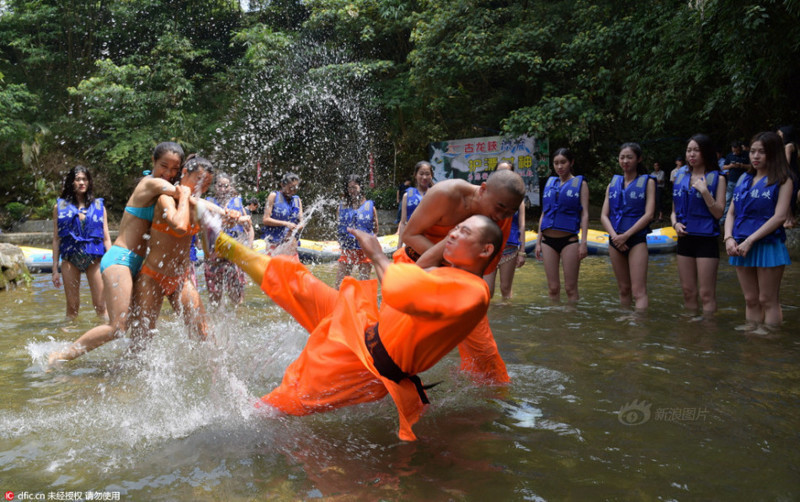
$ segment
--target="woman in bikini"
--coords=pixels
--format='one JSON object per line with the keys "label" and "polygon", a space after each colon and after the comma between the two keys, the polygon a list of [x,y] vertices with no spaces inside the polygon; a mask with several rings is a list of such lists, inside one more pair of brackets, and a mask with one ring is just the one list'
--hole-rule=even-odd
{"label": "woman in bikini", "polygon": [[[155,328],[165,296],[174,310],[180,314],[195,336],[203,340],[207,339],[207,331],[205,310],[191,276],[190,248],[193,236],[201,229],[195,222],[193,207],[196,202],[188,196],[200,197],[209,189],[214,177],[212,164],[205,158],[190,156],[184,164],[179,188],[182,194],[177,201],[172,197],[163,195],[158,198],[150,231],[151,235],[147,257],[136,280],[134,291],[134,318],[131,337],[136,344],[149,337]],[[209,210],[220,212],[224,210],[208,202]]]}
{"label": "woman in bikini", "polygon": [[52,353],[47,360],[51,366],[60,361],[71,360],[108,342],[126,333],[134,280],[143,262],[147,244],[146,236],[149,232],[156,201],[160,195],[168,195],[172,197],[187,196],[170,182],[178,176],[185,155],[179,144],[171,142],[159,143],[152,155],[152,176],[147,176],[138,183],[127,203],[119,228],[119,232],[114,244],[104,255],[99,266],[103,280],[105,300],[110,322],[91,329],[85,333],[68,348]]}
{"label": "woman in bikini", "polygon": [[573,174],[574,157],[570,150],[561,147],[554,153],[553,166],[556,176],[552,176],[547,180],[543,195],[542,213],[539,224],[539,236],[535,248],[535,257],[544,262],[550,300],[558,303],[560,295],[559,261],[561,262],[564,276],[564,286],[569,303],[578,302],[578,277],[581,260],[588,255],[587,239],[589,214],[588,215],[589,193],[588,185],[583,176]]}
{"label": "woman in bikini", "polygon": [[[66,299],[66,314],[68,319],[75,319],[79,311],[81,273],[86,274],[96,315],[106,318],[106,310],[103,292],[103,283],[100,272],[100,261],[103,255],[111,246],[106,213],[103,198],[94,198],[92,176],[86,167],[78,165],[71,169],[65,178],[62,193],[54,208],[53,217],[54,224],[53,245],[53,265],[52,280],[55,287],[59,288],[63,282]],[[59,259],[63,262],[59,273]]]}
{"label": "woman in bikini", "polygon": [[618,159],[623,175],[615,175],[607,188],[601,214],[601,222],[609,237],[609,254],[618,284],[620,303],[627,307],[634,301],[636,311],[645,311],[648,307],[647,283],[648,251],[645,236],[650,232],[649,225],[654,216],[655,210],[656,181],[647,174],[643,164],[641,147],[636,143],[626,143],[621,146]]}

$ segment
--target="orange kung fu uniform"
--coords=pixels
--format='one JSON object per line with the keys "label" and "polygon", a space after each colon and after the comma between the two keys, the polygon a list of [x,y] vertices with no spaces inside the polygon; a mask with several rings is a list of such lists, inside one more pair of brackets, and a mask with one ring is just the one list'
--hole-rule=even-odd
{"label": "orange kung fu uniform", "polygon": [[[487,316],[483,317],[473,331],[458,345],[461,362],[460,369],[471,374],[480,381],[496,384],[504,384],[510,382],[505,364],[500,355]],[[453,227],[435,225],[425,232],[425,237],[435,244],[444,239]],[[392,256],[394,263],[412,263],[416,261],[406,251],[407,246],[396,251]],[[500,225],[503,236],[503,243],[507,242],[511,231],[512,219],[508,218],[502,221]],[[483,273],[488,274],[495,270],[502,255],[502,248]]]}
{"label": "orange kung fu uniform", "polygon": [[[458,345],[485,315],[489,301],[488,288],[482,278],[459,269],[446,267],[427,272],[415,265],[393,264],[387,268],[382,285],[383,302],[379,312],[377,306],[377,280],[359,281],[347,276],[338,291],[316,278],[301,264],[281,256],[270,258],[263,279],[261,289],[311,333],[303,353],[287,368],[280,386],[262,398],[263,402],[291,415],[304,415],[377,400],[389,393],[398,408],[400,425],[398,437],[409,441],[417,439],[411,428],[418,420],[427,402],[416,374],[428,369]],[[413,378],[401,378],[395,381],[386,376],[385,359],[376,353],[375,343],[378,336],[385,353],[402,373]]]}

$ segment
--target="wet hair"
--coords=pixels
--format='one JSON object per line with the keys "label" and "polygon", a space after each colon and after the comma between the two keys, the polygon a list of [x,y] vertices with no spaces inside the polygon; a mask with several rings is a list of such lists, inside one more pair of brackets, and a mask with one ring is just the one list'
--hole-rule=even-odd
{"label": "wet hair", "polygon": [[493,244],[493,251],[486,263],[487,267],[497,255],[501,251],[503,243],[503,237],[501,229],[494,221],[487,217],[482,215],[475,215],[482,223],[480,230],[482,244]]}
{"label": "wet hair", "polygon": [[[631,149],[634,153],[638,160],[636,170],[638,175],[648,174],[644,165],[643,160],[642,148],[638,143],[634,142],[626,142],[621,145],[619,150],[620,154],[624,149]],[[681,162],[684,158],[680,157]],[[676,160],[680,160],[677,157]]]}
{"label": "wet hair", "polygon": [[183,168],[189,173],[202,169],[206,171],[207,173],[212,174],[214,173],[214,168],[210,161],[193,153],[188,156],[183,164]]}
{"label": "wet hair", "polygon": [[61,198],[73,204],[77,203],[74,185],[75,178],[78,173],[85,173],[87,180],[87,189],[85,197],[85,203],[88,207],[94,200],[93,191],[93,182],[91,174],[86,166],[76,165],[68,172],[64,179],[62,191],[60,197]]}
{"label": "wet hair", "polygon": [[253,197],[248,200],[247,205],[255,204],[258,205],[260,204],[258,198],[254,197]]}
{"label": "wet hair", "polygon": [[570,163],[574,163],[574,156],[572,152],[567,148],[562,147],[562,148],[557,149],[554,153],[552,157],[554,159],[555,157],[560,155],[565,157]]}
{"label": "wet hair", "polygon": [[180,158],[182,164],[185,158],[185,153],[183,149],[178,143],[172,142],[162,142],[157,145],[154,149],[152,154],[153,160],[157,160],[167,153],[176,153]]}
{"label": "wet hair", "polygon": [[[769,186],[775,183],[782,184],[789,176],[789,167],[785,157],[783,141],[778,134],[770,131],[757,133],[750,141],[750,145],[756,142],[760,142],[764,148],[766,159],[765,164]],[[751,164],[748,169],[748,173],[754,173],[755,169]]]}
{"label": "wet hair", "polygon": [[280,184],[282,188],[284,186],[295,181],[299,182],[300,178],[296,173],[292,172],[287,172],[281,177]]}
{"label": "wet hair", "polygon": [[698,134],[693,135],[688,142],[694,141],[696,142],[700,150],[701,157],[704,165],[705,173],[719,169],[716,160],[716,149],[713,142],[710,137],[704,134]]}
{"label": "wet hair", "polygon": [[344,178],[342,187],[344,192],[342,192],[344,201],[348,204],[355,202],[355,201],[351,196],[348,189],[350,183],[353,182],[360,186],[362,185],[361,178],[358,174],[351,174]]}
{"label": "wet hair", "polygon": [[518,173],[508,170],[495,170],[488,178],[486,182],[487,188],[503,190],[516,197],[519,199],[516,203],[518,206],[522,201],[526,192],[524,182]]}

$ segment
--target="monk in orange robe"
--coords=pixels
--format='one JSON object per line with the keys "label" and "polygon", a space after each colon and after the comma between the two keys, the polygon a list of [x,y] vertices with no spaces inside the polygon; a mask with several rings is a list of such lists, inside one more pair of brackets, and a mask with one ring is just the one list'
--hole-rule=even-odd
{"label": "monk in orange robe", "polygon": [[[472,215],[483,215],[489,217],[499,225],[503,233],[503,244],[507,241],[511,228],[511,218],[520,206],[525,194],[525,186],[521,177],[513,171],[502,170],[492,173],[485,182],[478,186],[462,180],[444,180],[430,188],[409,220],[401,237],[406,246],[397,250],[393,256],[395,263],[416,263],[421,266],[437,266],[441,263],[445,236],[454,226]],[[498,351],[487,317],[483,317],[476,327],[458,346],[461,359],[461,370],[469,373],[479,381],[497,384],[504,384],[510,381],[504,362]],[[499,253],[488,266],[485,273],[489,274],[495,269],[502,253]]]}
{"label": "monk in orange robe", "polygon": [[[350,229],[374,265],[378,280],[361,281],[346,276],[338,291],[315,277],[299,262],[281,256],[269,257],[240,244],[225,234],[214,231],[201,205],[197,208],[206,230],[204,237],[218,255],[237,264],[260,285],[262,290],[310,332],[308,342],[299,357],[287,368],[280,386],[262,398],[260,402],[290,415],[304,415],[377,400],[389,394],[396,404],[399,414],[399,438],[409,441],[417,439],[412,430],[428,401],[418,374],[430,368],[456,346],[486,314],[490,298],[487,284],[482,279],[483,270],[502,247],[502,232],[490,219],[480,216],[470,218],[455,227],[447,237],[443,257],[452,266],[424,270],[416,265],[394,264],[385,256],[379,243],[373,235]],[[377,281],[382,283],[382,306],[377,305]]]}

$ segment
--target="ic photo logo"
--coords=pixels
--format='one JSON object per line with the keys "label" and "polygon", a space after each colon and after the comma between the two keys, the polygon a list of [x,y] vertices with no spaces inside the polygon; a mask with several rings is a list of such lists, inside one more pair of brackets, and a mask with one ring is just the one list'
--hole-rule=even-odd
{"label": "ic photo logo", "polygon": [[650,420],[651,414],[650,409],[653,403],[648,403],[643,400],[641,401],[635,400],[622,406],[618,413],[618,420],[622,425],[631,426],[642,425]]}

